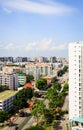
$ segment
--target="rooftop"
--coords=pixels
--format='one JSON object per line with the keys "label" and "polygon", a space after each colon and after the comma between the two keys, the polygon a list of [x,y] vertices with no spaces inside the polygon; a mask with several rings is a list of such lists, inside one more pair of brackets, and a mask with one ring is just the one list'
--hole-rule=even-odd
{"label": "rooftop", "polygon": [[17,93],[17,91],[9,90],[5,90],[7,91],[0,92],[0,100],[3,101],[6,99],[7,99]]}
{"label": "rooftop", "polygon": [[31,83],[27,83],[22,87],[25,88],[29,88],[34,89],[34,87]]}
{"label": "rooftop", "polygon": [[18,76],[25,76],[25,74],[21,73],[19,73]]}
{"label": "rooftop", "polygon": [[25,65],[28,66],[35,66],[36,67],[37,66],[42,67],[43,66],[44,67],[51,66],[51,63],[35,63],[37,64],[32,63],[30,64]]}
{"label": "rooftop", "polygon": [[83,123],[83,118],[80,118],[76,117],[72,120],[80,123]]}

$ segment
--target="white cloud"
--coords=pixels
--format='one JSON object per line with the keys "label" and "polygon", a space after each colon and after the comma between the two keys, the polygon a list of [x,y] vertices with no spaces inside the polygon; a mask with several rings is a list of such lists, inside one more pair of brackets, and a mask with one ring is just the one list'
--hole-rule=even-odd
{"label": "white cloud", "polygon": [[30,12],[34,13],[43,14],[61,14],[73,12],[75,9],[71,7],[64,4],[62,4],[58,2],[55,1],[54,3],[52,0],[44,0],[46,1],[42,0],[40,1],[42,2],[37,1],[39,2],[34,2],[30,0],[0,0],[0,4],[3,8],[3,9],[5,8],[6,13],[8,9],[9,12],[10,10],[13,11],[19,10],[20,11]]}
{"label": "white cloud", "polygon": [[0,50],[3,50],[12,51],[12,50],[18,53],[18,51],[26,53],[24,52],[30,52],[34,51],[35,53],[35,51],[39,52],[39,51],[43,52],[44,51],[48,51],[52,52],[53,51],[57,51],[66,50],[67,48],[67,44],[55,44],[55,42],[51,39],[42,39],[44,40],[29,43],[25,44],[14,44],[12,43],[0,45]]}
{"label": "white cloud", "polygon": [[7,50],[11,50],[15,48],[13,43],[10,43],[6,45],[3,49]]}
{"label": "white cloud", "polygon": [[31,50],[36,51],[54,51],[57,50],[55,51],[63,50],[67,49],[67,45],[65,44],[58,44],[60,45],[55,44],[53,40],[51,39],[44,39],[44,40],[30,43],[26,45],[25,50],[28,51],[33,51]]}

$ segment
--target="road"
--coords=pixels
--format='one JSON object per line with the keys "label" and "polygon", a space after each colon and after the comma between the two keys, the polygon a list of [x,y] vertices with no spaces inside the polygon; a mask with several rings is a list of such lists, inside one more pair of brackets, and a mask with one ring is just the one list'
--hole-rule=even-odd
{"label": "road", "polygon": [[[28,123],[29,117],[25,116],[26,117],[16,117],[14,121],[12,126],[8,127],[10,126],[7,126],[1,130],[15,130],[15,126],[19,126],[17,127],[21,128],[19,127],[23,125],[21,124],[25,125],[24,122],[27,121]],[[27,112],[29,115],[30,113],[29,109],[26,109],[25,112]]]}
{"label": "road", "polygon": [[13,126],[8,127],[10,126],[8,126],[2,129],[3,130],[14,130],[15,126],[15,125],[19,125],[18,126],[23,123],[23,121],[27,118],[25,117],[19,117],[14,121]]}
{"label": "road", "polygon": [[62,110],[69,110],[69,96],[67,95],[65,99],[64,104],[62,108]]}
{"label": "road", "polygon": [[25,130],[25,129],[30,127],[31,126],[32,126],[35,121],[34,117],[32,116],[30,120],[28,121],[27,122],[23,128],[21,129],[24,130]]}

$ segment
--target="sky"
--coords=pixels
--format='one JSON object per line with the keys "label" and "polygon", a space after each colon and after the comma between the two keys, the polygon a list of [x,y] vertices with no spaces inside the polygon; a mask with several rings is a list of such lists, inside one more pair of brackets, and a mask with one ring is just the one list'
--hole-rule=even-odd
{"label": "sky", "polygon": [[68,44],[71,42],[79,41],[83,41],[83,0],[0,0],[0,56],[11,56],[15,57],[20,56],[34,57],[39,56],[55,56],[68,57]]}

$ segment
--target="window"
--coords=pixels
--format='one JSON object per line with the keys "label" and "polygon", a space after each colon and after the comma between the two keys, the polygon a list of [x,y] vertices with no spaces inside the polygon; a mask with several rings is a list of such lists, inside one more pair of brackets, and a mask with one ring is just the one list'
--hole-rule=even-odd
{"label": "window", "polygon": [[[81,83],[79,83],[79,86],[81,86]],[[78,89],[81,90],[81,88]]]}
{"label": "window", "polygon": [[79,60],[81,58],[80,54],[79,56]]}

